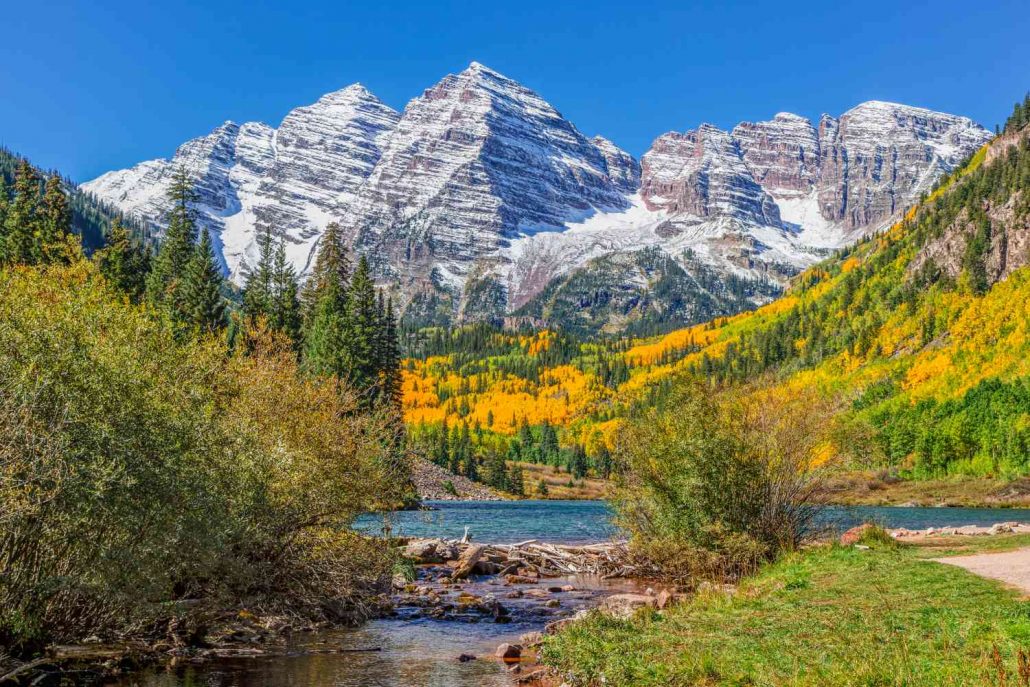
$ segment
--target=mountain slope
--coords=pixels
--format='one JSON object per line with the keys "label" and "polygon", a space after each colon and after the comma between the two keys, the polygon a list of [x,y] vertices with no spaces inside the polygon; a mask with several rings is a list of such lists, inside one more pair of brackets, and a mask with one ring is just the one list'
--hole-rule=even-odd
{"label": "mountain slope", "polygon": [[[889,103],[867,102],[836,118],[825,114],[817,127],[803,117],[782,113],[769,122],[742,123],[730,133],[709,125],[661,135],[639,162],[604,137],[587,138],[537,93],[479,63],[447,76],[397,113],[356,84],[289,112],[277,129],[260,123],[226,124],[181,146],[170,160],[156,160],[104,175],[84,187],[160,232],[168,180],[172,169],[183,164],[195,175],[201,191],[200,220],[215,232],[223,265],[238,283],[254,263],[258,234],[267,228],[286,239],[289,260],[303,273],[326,223],[339,220],[357,250],[368,254],[380,283],[392,287],[409,323],[501,320],[506,313],[531,312],[553,325],[567,325],[554,294],[572,284],[577,295],[605,261],[621,276],[609,286],[638,296],[610,299],[611,308],[594,301],[589,327],[605,331],[674,326],[768,302],[799,272],[838,248],[884,226],[990,136],[967,118]],[[646,282],[664,283],[625,267],[654,250],[689,274],[702,265],[725,283],[703,294],[691,285],[696,279],[673,279],[685,288],[654,291]],[[744,281],[743,298],[717,296]]]}
{"label": "mountain slope", "polygon": [[[123,215],[120,210],[79,187],[69,179],[62,177],[64,186],[68,192],[69,204],[72,214],[72,229],[81,236],[84,247],[88,252],[102,247],[112,221],[118,219],[140,238],[147,238],[145,229],[130,218]],[[0,175],[4,178],[8,191],[12,190],[17,168],[24,158],[0,146]],[[36,167],[41,176],[46,177],[59,173],[55,171],[46,171]]]}
{"label": "mountain slope", "polygon": [[1030,130],[1014,120],[1007,131],[946,179],[898,223],[800,274],[783,297],[755,311],[680,330],[650,341],[578,346],[546,334],[487,350],[480,358],[444,353],[413,362],[405,380],[407,417],[412,423],[475,422],[501,435],[514,434],[522,422],[560,424],[566,428],[565,441],[580,443],[595,453],[621,418],[661,401],[682,374],[699,375],[719,384],[761,383],[751,391],[773,402],[812,387],[841,400],[836,451],[853,468],[885,468],[901,476],[920,478],[956,475],[1013,477],[1030,471]]}

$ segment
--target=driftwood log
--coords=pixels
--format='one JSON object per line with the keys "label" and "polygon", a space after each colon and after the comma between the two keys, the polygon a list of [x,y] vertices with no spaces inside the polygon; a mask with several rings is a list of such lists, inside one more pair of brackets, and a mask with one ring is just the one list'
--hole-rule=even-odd
{"label": "driftwood log", "polygon": [[560,545],[531,540],[510,544],[469,544],[463,540],[419,539],[408,540],[404,554],[418,562],[457,561],[454,565],[459,578],[468,575],[468,561],[471,557],[477,566],[475,572],[486,572],[485,566],[493,566],[492,573],[502,575],[520,575],[528,571],[547,577],[574,575],[595,575],[607,578],[625,577],[633,574],[635,568],[628,563],[626,542],[618,541],[581,545]]}

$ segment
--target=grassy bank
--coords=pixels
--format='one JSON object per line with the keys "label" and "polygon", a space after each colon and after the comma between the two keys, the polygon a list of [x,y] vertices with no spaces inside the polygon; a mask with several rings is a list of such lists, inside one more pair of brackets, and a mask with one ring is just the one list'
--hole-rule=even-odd
{"label": "grassy bank", "polygon": [[[651,613],[626,622],[596,615],[547,641],[544,658],[574,685],[922,685],[1026,685],[1030,673],[1019,674],[1020,650],[1030,649],[1030,604],[1000,585],[958,569],[924,560],[943,551],[918,547],[858,549],[827,546],[783,558],[744,582],[732,598],[719,593],[704,594],[664,613]],[[1005,546],[1003,538],[991,538],[991,542],[937,542],[953,552],[969,552],[985,546]]]}
{"label": "grassy bank", "polygon": [[964,477],[932,480],[902,480],[885,478],[874,474],[855,473],[837,477],[827,483],[830,501],[843,505],[865,505],[876,506],[899,505],[1005,508],[1030,508],[1030,479],[1023,478],[1012,480]]}

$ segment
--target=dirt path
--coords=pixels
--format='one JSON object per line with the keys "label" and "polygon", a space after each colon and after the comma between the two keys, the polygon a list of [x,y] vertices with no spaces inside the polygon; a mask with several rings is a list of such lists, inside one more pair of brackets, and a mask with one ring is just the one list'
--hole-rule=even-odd
{"label": "dirt path", "polygon": [[1001,581],[1018,588],[1030,596],[1030,548],[1023,548],[1014,551],[1002,553],[981,554],[933,559],[937,562],[961,567],[981,576]]}

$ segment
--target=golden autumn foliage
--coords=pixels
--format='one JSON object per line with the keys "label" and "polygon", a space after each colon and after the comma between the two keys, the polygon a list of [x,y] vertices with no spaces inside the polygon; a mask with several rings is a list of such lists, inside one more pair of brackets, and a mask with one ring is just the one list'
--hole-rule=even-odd
{"label": "golden autumn foliage", "polygon": [[[646,340],[578,345],[578,350],[548,365],[540,356],[560,346],[560,338],[551,331],[511,338],[511,352],[482,361],[473,374],[462,374],[468,356],[411,361],[405,381],[405,418],[412,423],[473,423],[510,436],[523,421],[532,424],[547,422],[564,427],[563,443],[577,442],[591,452],[602,443],[611,449],[619,422],[660,399],[684,375],[707,377],[712,383],[729,384],[764,376],[768,394],[785,399],[814,391],[856,403],[851,414],[876,427],[881,441],[869,450],[886,452],[882,460],[902,467],[914,465],[938,449],[890,438],[901,415],[925,400],[953,405],[992,380],[1018,380],[1030,376],[1030,267],[1021,268],[982,293],[969,285],[965,267],[957,282],[931,275],[929,284],[911,266],[928,238],[942,233],[966,207],[983,207],[983,194],[997,194],[1002,181],[1010,192],[1018,192],[1026,152],[1003,173],[997,170],[998,161],[986,166],[986,147],[964,168],[947,177],[923,204],[910,208],[899,223],[797,276],[785,296],[756,310],[689,327]],[[991,451],[988,437],[971,438],[968,427],[945,453]],[[816,461],[822,462],[850,447],[822,444]],[[517,358],[532,364],[532,373],[514,372],[501,363]],[[623,374],[608,374],[618,364]],[[906,456],[917,452],[916,463]],[[967,412],[943,409],[940,413]]]}

